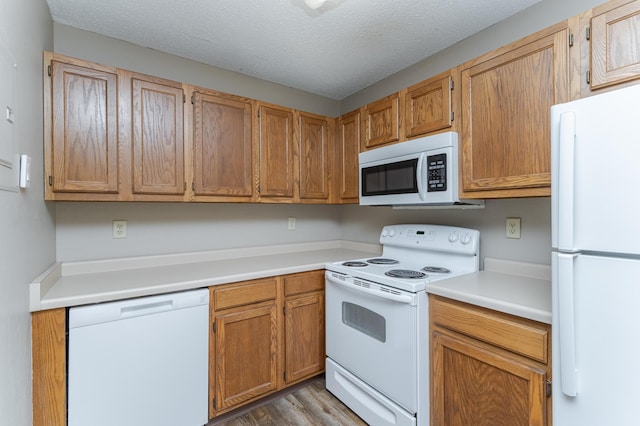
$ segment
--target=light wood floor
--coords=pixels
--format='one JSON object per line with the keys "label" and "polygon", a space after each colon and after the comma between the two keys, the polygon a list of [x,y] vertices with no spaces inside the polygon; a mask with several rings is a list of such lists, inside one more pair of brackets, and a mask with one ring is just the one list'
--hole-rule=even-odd
{"label": "light wood floor", "polygon": [[322,377],[273,400],[232,417],[224,417],[212,420],[207,426],[315,426],[367,426],[362,420],[325,389],[325,383]]}

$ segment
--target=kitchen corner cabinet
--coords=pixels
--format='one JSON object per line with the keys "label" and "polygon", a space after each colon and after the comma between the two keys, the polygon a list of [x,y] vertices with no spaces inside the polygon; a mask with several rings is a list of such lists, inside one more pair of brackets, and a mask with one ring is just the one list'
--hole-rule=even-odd
{"label": "kitchen corner cabinet", "polygon": [[338,201],[343,204],[359,202],[359,157],[361,138],[361,111],[358,109],[344,115],[339,118],[338,122],[335,149],[336,163],[336,190]]}
{"label": "kitchen corner cabinet", "polygon": [[440,426],[451,425],[511,425],[545,426],[551,424],[551,396],[547,391],[550,387],[551,372],[550,325],[528,320],[436,296],[430,296],[431,370],[431,424]]}
{"label": "kitchen corner cabinet", "polygon": [[461,125],[462,185],[460,196],[464,198],[488,198],[542,196],[550,196],[550,106],[569,100],[569,48],[567,22],[565,21],[460,65],[462,121]]}
{"label": "kitchen corner cabinet", "polygon": [[285,363],[284,378],[286,386],[324,372],[325,347],[324,316],[324,289],[325,281],[324,270],[284,276],[284,326]]}
{"label": "kitchen corner cabinet", "polygon": [[401,114],[402,118],[402,132],[401,139],[408,139],[434,132],[451,128],[454,117],[452,92],[454,88],[453,71],[448,71],[409,87],[403,92],[404,104],[404,109]]}
{"label": "kitchen corner cabinet", "polygon": [[575,38],[580,47],[580,57],[573,60],[580,63],[580,98],[632,84],[637,84],[640,79],[640,46],[638,42],[640,38],[640,0],[631,1],[627,0],[616,0],[607,2],[584,13],[577,18],[579,22]]}
{"label": "kitchen corner cabinet", "polygon": [[276,277],[228,285],[211,287],[211,316],[212,326],[210,340],[210,397],[212,401],[210,408],[210,418],[276,390],[278,386],[278,339],[277,286]]}
{"label": "kitchen corner cabinet", "polygon": [[195,88],[191,96],[191,102],[193,106],[193,192],[195,197],[220,201],[254,201],[255,196],[254,183],[253,106],[251,100],[199,88]]}
{"label": "kitchen corner cabinet", "polygon": [[297,145],[294,136],[294,117],[293,110],[273,105],[260,103],[258,107],[259,137],[259,196],[261,201],[290,202],[294,199],[294,189],[297,185],[295,159],[297,155]]}
{"label": "kitchen corner cabinet", "polygon": [[363,127],[364,133],[363,144],[361,151],[379,147],[384,145],[398,142],[400,140],[399,113],[399,93],[395,93],[367,105],[363,108]]}
{"label": "kitchen corner cabinet", "polygon": [[44,56],[45,72],[44,86],[45,128],[45,200],[86,198],[117,200],[119,176],[118,153],[118,78],[116,69],[84,61],[53,55],[47,52]]}
{"label": "kitchen corner cabinet", "polygon": [[330,164],[332,129],[329,120],[325,117],[300,111],[298,115],[299,143],[299,194],[300,202],[328,203],[330,195],[330,183],[331,177]]}

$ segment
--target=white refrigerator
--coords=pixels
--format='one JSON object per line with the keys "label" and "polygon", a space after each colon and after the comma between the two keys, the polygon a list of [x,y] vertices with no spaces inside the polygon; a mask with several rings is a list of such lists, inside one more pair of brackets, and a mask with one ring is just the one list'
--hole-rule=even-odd
{"label": "white refrigerator", "polygon": [[554,426],[614,426],[640,425],[640,86],[634,86],[551,107],[552,208],[552,352],[552,393]]}

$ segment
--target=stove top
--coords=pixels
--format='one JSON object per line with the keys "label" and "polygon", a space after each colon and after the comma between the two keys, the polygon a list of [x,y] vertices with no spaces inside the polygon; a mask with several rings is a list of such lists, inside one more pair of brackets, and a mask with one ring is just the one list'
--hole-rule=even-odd
{"label": "stove top", "polygon": [[411,292],[423,291],[427,283],[477,271],[479,264],[479,231],[471,229],[437,225],[401,224],[385,226],[381,231],[380,242],[383,246],[382,256],[326,264],[327,270]]}

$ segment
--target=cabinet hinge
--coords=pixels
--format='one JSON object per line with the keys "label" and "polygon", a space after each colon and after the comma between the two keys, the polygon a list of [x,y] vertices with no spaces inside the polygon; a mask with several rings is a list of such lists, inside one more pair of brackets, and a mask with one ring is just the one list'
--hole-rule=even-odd
{"label": "cabinet hinge", "polygon": [[286,306],[283,306],[283,315],[286,315]]}
{"label": "cabinet hinge", "polygon": [[590,84],[590,71],[587,71],[586,74],[586,83],[589,84]]}
{"label": "cabinet hinge", "polygon": [[192,191],[196,192],[195,191],[195,182],[192,182]]}
{"label": "cabinet hinge", "polygon": [[215,396],[212,400],[213,407],[216,408],[216,399]]}
{"label": "cabinet hinge", "polygon": [[216,325],[215,321],[212,326],[212,330],[214,334],[215,333],[217,328]]}
{"label": "cabinet hinge", "polygon": [[51,65],[48,65],[47,69],[48,75],[49,76],[53,75],[52,74],[52,69]]}
{"label": "cabinet hinge", "polygon": [[450,80],[450,90],[454,90],[454,81],[452,80]]}
{"label": "cabinet hinge", "polygon": [[286,382],[287,378],[286,370],[283,374],[284,381]]}
{"label": "cabinet hinge", "polygon": [[257,112],[257,116],[259,119],[261,115],[260,114],[260,109],[258,109]]}
{"label": "cabinet hinge", "polygon": [[572,47],[574,43],[574,38],[573,34],[569,34],[568,39],[569,48],[570,47]]}
{"label": "cabinet hinge", "polygon": [[184,181],[183,190],[184,191],[186,191],[187,187],[187,183],[185,182]]}
{"label": "cabinet hinge", "polygon": [[552,384],[550,380],[546,380],[546,395],[547,397],[551,396],[552,392]]}
{"label": "cabinet hinge", "polygon": [[450,116],[450,120],[453,121],[454,121],[454,113],[455,112],[451,111]]}
{"label": "cabinet hinge", "polygon": [[183,103],[186,103],[186,96],[183,92]]}
{"label": "cabinet hinge", "polygon": [[194,104],[195,104],[195,94],[192,94],[191,99],[191,103]]}
{"label": "cabinet hinge", "polygon": [[49,187],[50,186],[52,186],[52,178],[51,174],[48,178]]}
{"label": "cabinet hinge", "polygon": [[590,40],[591,35],[590,32],[591,29],[590,26],[587,26],[585,32],[586,40]]}

